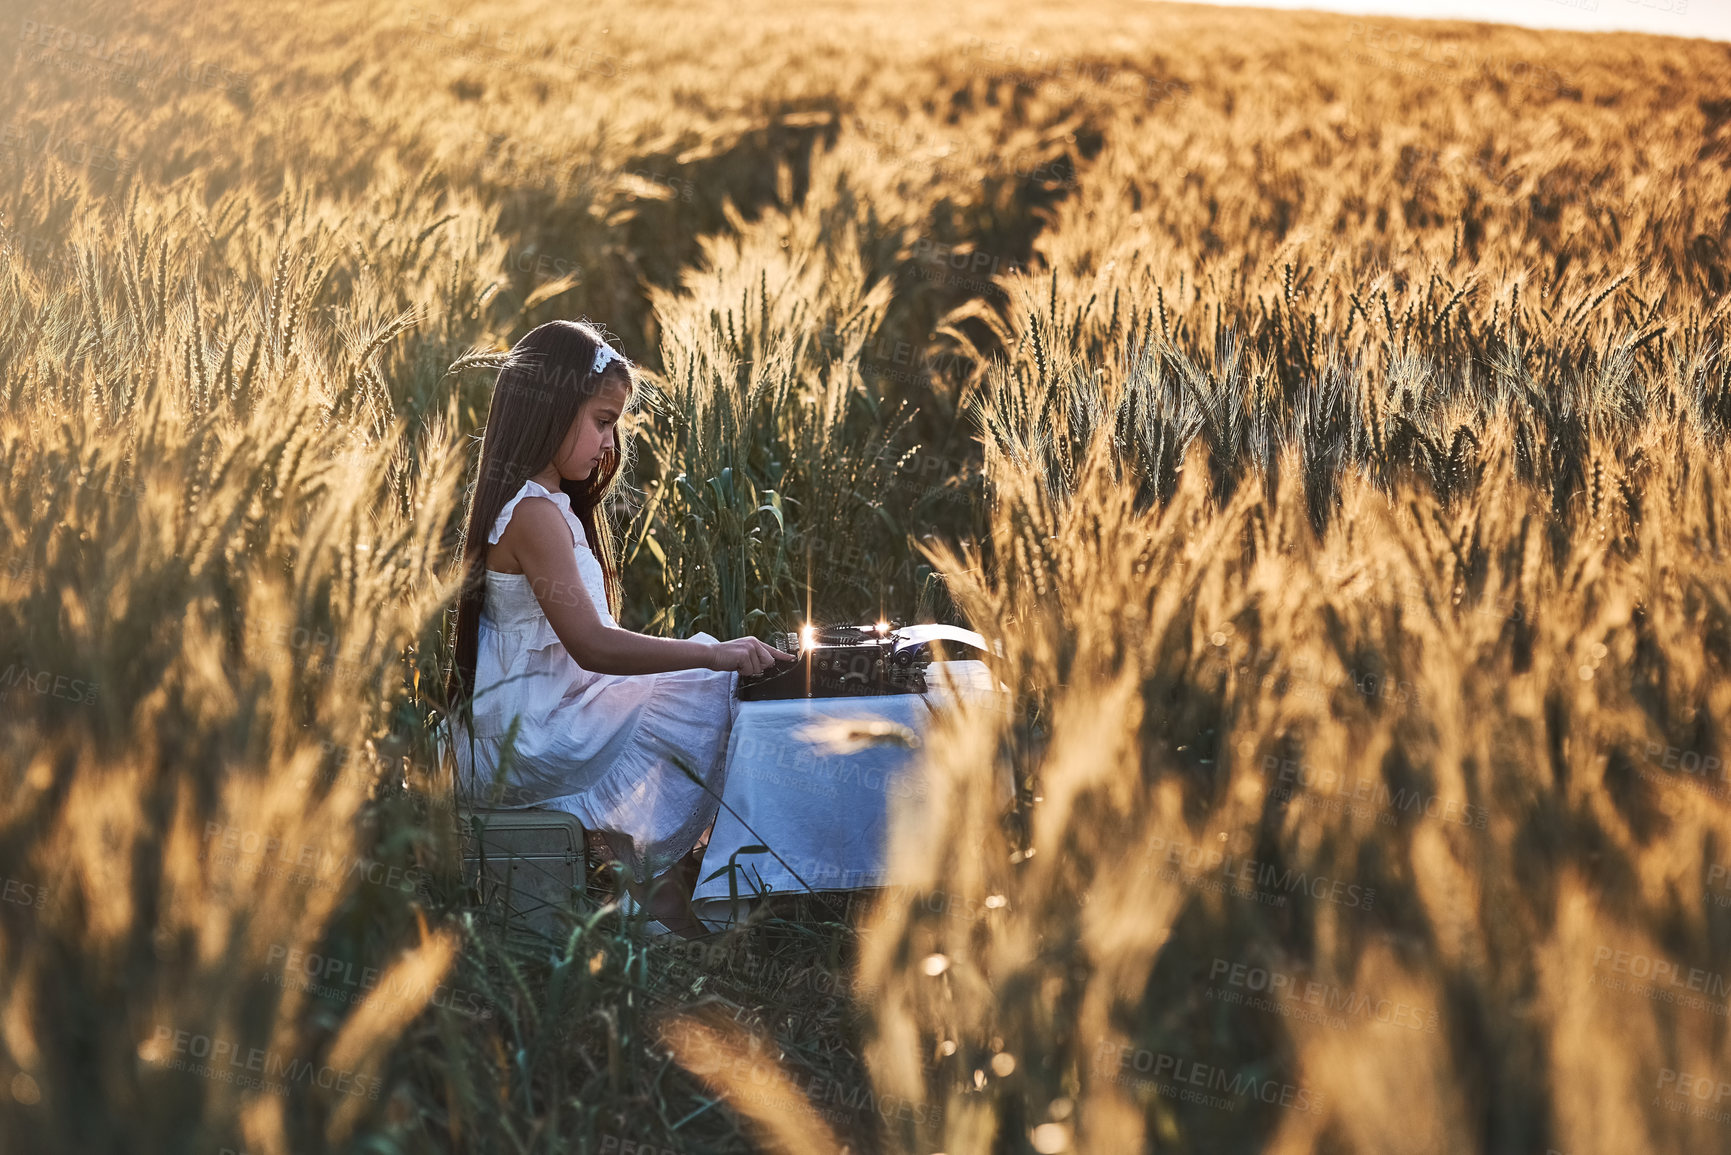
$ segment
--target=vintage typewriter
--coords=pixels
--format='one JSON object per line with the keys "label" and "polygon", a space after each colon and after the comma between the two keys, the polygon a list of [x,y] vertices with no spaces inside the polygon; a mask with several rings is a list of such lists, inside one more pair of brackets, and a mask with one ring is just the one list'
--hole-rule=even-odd
{"label": "vintage typewriter", "polygon": [[936,624],[905,626],[885,620],[866,625],[805,626],[800,630],[768,639],[775,647],[798,655],[797,661],[782,661],[763,673],[739,678],[738,689],[740,700],[758,700],[920,693],[926,692],[926,669],[933,656],[932,643],[952,643],[984,650],[987,645],[983,636],[958,627]]}

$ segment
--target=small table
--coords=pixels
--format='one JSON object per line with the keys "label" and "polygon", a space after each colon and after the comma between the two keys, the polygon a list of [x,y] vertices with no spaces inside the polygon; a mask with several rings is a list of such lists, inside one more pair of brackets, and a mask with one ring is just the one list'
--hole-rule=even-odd
{"label": "small table", "polygon": [[[721,807],[705,853],[692,908],[709,929],[721,930],[749,908],[748,897],[765,892],[820,892],[886,886],[890,798],[920,799],[928,793],[923,763],[909,741],[920,742],[932,714],[961,702],[1007,711],[1011,695],[980,660],[931,661],[924,694],[742,701],[730,734]],[[999,765],[999,784],[1006,801],[1014,794],[1007,767]],[[732,910],[728,869],[732,859],[739,909]],[[768,846],[775,854],[745,847]]]}

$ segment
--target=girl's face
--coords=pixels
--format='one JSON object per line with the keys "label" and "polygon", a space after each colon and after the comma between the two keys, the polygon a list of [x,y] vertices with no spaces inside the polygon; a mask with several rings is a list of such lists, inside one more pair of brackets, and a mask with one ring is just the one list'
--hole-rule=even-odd
{"label": "girl's face", "polygon": [[616,378],[610,378],[601,391],[585,402],[555,455],[552,464],[562,479],[575,481],[589,478],[605,452],[615,448],[614,431],[629,396],[628,387]]}

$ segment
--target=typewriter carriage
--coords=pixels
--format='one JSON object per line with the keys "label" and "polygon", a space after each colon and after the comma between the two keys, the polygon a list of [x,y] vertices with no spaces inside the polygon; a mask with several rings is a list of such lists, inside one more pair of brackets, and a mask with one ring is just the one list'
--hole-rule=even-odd
{"label": "typewriter carriage", "polygon": [[881,619],[865,625],[815,625],[807,622],[797,631],[781,634],[779,648],[798,655],[796,662],[782,663],[764,673],[739,679],[739,697],[744,700],[924,693],[926,689],[925,672],[933,657],[931,643],[940,639],[984,646],[984,639],[968,631],[934,625],[906,627],[900,622]]}

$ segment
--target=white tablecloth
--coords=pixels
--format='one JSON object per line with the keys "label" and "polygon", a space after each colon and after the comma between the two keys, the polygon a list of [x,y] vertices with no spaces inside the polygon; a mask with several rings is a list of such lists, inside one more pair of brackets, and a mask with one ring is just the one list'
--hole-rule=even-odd
{"label": "white tablecloth", "polygon": [[[748,908],[745,898],[759,892],[846,890],[887,885],[888,801],[893,797],[921,799],[927,792],[918,749],[897,741],[857,742],[851,752],[835,752],[836,731],[904,728],[923,737],[930,717],[959,700],[989,708],[1008,709],[1010,694],[980,660],[932,662],[927,671],[927,693],[741,702],[730,736],[722,806],[703,859],[700,880],[693,897],[694,911],[712,929],[722,929],[730,922],[729,857],[736,863],[741,918]],[[1000,767],[1000,785],[1007,803],[1013,791],[1006,768]],[[755,844],[771,847],[775,854],[740,849]]]}

